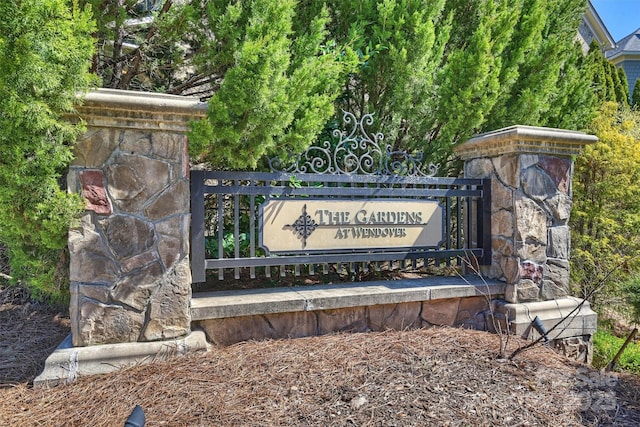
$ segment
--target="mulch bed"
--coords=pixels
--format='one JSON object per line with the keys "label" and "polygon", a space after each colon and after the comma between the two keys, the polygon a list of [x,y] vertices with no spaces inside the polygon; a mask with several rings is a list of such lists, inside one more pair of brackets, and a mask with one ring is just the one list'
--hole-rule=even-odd
{"label": "mulch bed", "polygon": [[30,300],[28,294],[24,289],[17,287],[11,287],[4,289],[0,285],[0,387],[15,383],[30,381],[39,374],[43,367],[44,360],[60,343],[69,333],[69,319],[47,305]]}
{"label": "mulch bed", "polygon": [[[299,339],[242,343],[201,353],[129,368],[111,374],[79,378],[74,382],[47,389],[28,386],[33,374],[20,379],[5,368],[0,373],[0,425],[21,426],[122,426],[135,405],[140,405],[146,414],[147,426],[436,426],[543,425],[556,426],[603,425],[640,426],[640,379],[631,375],[599,372],[589,367],[569,362],[545,346],[537,346],[522,353],[513,361],[496,358],[500,337],[484,332],[447,328],[432,328],[423,330],[358,334],[340,334]],[[4,323],[7,304],[2,304],[2,345],[19,351],[14,360],[24,361],[24,341],[32,340],[31,359],[44,360],[51,350],[33,337],[51,333],[47,325],[56,323],[51,313],[30,315],[27,309],[21,323],[35,322],[29,335],[23,338],[4,332],[11,327]],[[511,350],[526,343],[511,337],[509,345]],[[8,319],[17,321],[19,309]],[[3,352],[0,364],[10,359]]]}

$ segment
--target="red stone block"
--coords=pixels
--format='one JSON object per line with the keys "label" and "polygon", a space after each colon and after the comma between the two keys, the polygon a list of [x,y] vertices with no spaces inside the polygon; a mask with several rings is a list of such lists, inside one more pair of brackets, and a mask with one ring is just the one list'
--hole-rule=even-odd
{"label": "red stone block", "polygon": [[558,158],[547,156],[541,156],[539,163],[540,166],[554,182],[556,185],[558,190],[564,194],[569,194],[569,188],[571,177],[571,160],[569,159]]}
{"label": "red stone block", "polygon": [[109,199],[104,184],[104,175],[102,170],[85,170],[80,172],[79,176],[82,189],[82,194],[86,201],[86,209],[91,210],[101,215],[110,215],[113,211],[111,202]]}

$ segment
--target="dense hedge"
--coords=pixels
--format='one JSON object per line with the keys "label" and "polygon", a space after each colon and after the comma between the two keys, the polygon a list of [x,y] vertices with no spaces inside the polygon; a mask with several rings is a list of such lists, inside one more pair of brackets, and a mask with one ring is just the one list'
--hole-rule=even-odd
{"label": "dense hedge", "polygon": [[70,9],[67,0],[3,0],[0,4],[0,128],[0,240],[7,248],[12,280],[22,282],[35,296],[55,301],[64,301],[68,292],[65,278],[66,264],[63,251],[70,222],[83,205],[77,195],[70,195],[64,190],[62,177],[72,159],[72,144],[83,128],[63,120],[63,115],[72,111],[79,92],[87,90],[93,80],[88,71],[93,52],[92,27],[90,14],[76,8]]}

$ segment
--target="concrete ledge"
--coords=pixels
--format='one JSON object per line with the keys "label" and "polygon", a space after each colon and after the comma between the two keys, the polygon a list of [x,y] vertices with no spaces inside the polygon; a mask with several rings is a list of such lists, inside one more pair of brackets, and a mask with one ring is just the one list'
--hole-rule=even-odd
{"label": "concrete ledge", "polygon": [[207,109],[207,102],[201,102],[198,98],[194,97],[164,94],[160,93],[146,92],[102,88],[97,90],[89,92],[84,96],[84,103],[78,109],[93,107],[104,109],[144,112],[168,112],[187,115],[191,115],[196,114],[200,116],[205,116]]}
{"label": "concrete ledge", "polygon": [[[548,332],[557,322],[561,322],[559,326],[548,334],[548,339],[553,340],[581,336],[591,335],[595,333],[597,325],[597,314],[591,309],[588,301],[573,297],[567,297],[561,299],[546,301],[515,304],[498,301],[495,308],[496,318],[504,325],[504,320],[508,319],[511,333],[527,339],[537,339],[541,335],[530,325],[537,315]],[[577,307],[581,304],[583,304],[578,310]]]}
{"label": "concrete ledge", "polygon": [[458,277],[436,277],[391,281],[378,281],[318,286],[232,291],[213,292],[194,294],[191,303],[191,316],[193,321],[279,313],[324,310],[364,306],[402,303],[477,296],[488,296],[491,300],[504,294],[505,283],[497,281],[485,281],[475,276],[462,278]]}
{"label": "concrete ledge", "polygon": [[53,385],[73,380],[80,375],[89,375],[107,373],[129,366],[161,360],[195,351],[207,351],[210,347],[203,331],[194,331],[183,339],[177,339],[164,341],[112,344],[83,347],[73,347],[70,334],[47,359],[42,373],[34,379],[34,385],[42,386]]}

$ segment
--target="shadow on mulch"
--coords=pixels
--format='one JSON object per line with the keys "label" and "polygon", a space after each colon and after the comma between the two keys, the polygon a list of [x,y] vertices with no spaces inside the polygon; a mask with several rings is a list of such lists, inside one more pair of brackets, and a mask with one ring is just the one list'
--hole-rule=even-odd
{"label": "shadow on mulch", "polygon": [[0,389],[14,384],[29,383],[42,371],[46,359],[64,339],[70,332],[69,318],[46,305],[30,299],[28,293],[20,287],[9,287],[2,289],[0,286]]}

